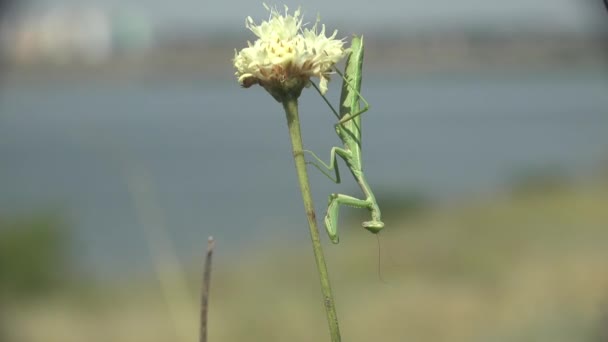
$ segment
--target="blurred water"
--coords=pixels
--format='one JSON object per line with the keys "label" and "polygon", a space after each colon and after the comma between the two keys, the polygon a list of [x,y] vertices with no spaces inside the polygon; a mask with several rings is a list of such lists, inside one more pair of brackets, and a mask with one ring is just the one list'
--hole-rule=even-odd
{"label": "blurred water", "polygon": [[[306,238],[306,228],[291,232],[284,231],[305,224],[282,108],[259,87],[243,90],[233,80],[213,80],[195,77],[153,77],[131,81],[19,82],[4,84],[0,106],[0,214],[49,209],[62,210],[76,229],[76,255],[83,266],[98,271],[150,266],[151,262],[127,182],[126,170],[136,168],[135,178],[149,179],[152,186],[149,198],[159,206],[156,216],[166,224],[182,255],[200,257],[208,235],[216,235],[224,249],[232,250],[280,232],[287,238]],[[373,109],[364,118],[364,162],[370,181],[382,203],[382,193],[415,189],[441,199],[494,191],[502,186],[511,173],[525,167],[553,165],[576,175],[584,175],[606,159],[608,148],[608,86],[602,73],[592,71],[552,73],[507,73],[421,76],[391,75],[369,75],[364,82],[364,92]],[[301,97],[304,144],[324,157],[338,140],[332,129],[334,118],[312,89]],[[343,186],[336,186],[312,171],[312,186],[320,213],[324,212],[325,197],[336,189],[359,196],[355,185],[348,179]],[[338,95],[334,87],[329,95]]]}

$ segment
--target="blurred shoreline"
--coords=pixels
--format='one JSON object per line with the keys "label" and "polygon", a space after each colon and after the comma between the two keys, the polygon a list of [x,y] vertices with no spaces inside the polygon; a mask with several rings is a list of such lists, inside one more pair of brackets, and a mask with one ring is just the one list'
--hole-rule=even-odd
{"label": "blurred shoreline", "polygon": [[[366,35],[366,69],[371,72],[420,73],[498,70],[538,70],[604,68],[608,57],[608,47],[604,33],[592,35],[578,33],[532,32],[508,33],[461,30],[463,31],[450,31],[426,32],[408,35],[398,32]],[[22,55],[24,51],[9,53],[8,63],[9,80],[65,77],[113,79],[120,79],[148,75],[182,75],[203,74],[210,77],[228,78],[233,74],[231,62],[235,49],[243,48],[247,39],[240,35],[219,32],[215,37],[196,34],[175,34],[156,37],[154,44],[142,49],[115,52],[103,59],[87,60],[73,56],[56,59]]]}

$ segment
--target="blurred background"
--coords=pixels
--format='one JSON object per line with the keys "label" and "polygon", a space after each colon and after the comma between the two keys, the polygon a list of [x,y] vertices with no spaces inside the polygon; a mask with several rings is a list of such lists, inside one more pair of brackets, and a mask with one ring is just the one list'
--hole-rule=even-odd
{"label": "blurred background", "polygon": [[[210,309],[210,341],[324,341],[328,335],[282,108],[261,87],[239,88],[231,62],[235,51],[256,37],[243,26],[247,15],[257,22],[269,18],[261,3],[248,1],[154,0],[2,0],[0,10],[0,341],[196,341],[201,267],[208,235],[217,239]],[[606,70],[608,53],[608,14],[601,0],[426,1],[381,0],[353,5],[346,1],[313,1],[304,4],[305,22],[314,22],[318,12],[330,31],[337,29],[339,38],[364,33],[366,45],[363,93],[372,108],[364,117],[364,166],[383,211],[386,226],[378,240],[360,227],[367,213],[345,208],[341,217],[339,246],[324,240],[345,341],[608,341],[608,87]],[[306,90],[300,101],[305,146],[324,158],[339,141],[333,130],[335,118],[314,90]],[[319,217],[324,214],[327,195],[333,191],[362,196],[343,166],[344,184],[336,185],[311,168],[311,180]],[[340,81],[336,76],[328,94],[336,104]],[[288,1],[291,11],[300,4]]]}

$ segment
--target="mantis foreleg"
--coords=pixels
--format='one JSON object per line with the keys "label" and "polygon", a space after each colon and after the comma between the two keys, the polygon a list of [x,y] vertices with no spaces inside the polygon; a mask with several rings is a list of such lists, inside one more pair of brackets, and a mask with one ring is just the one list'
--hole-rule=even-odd
{"label": "mantis foreleg", "polygon": [[363,227],[372,232],[376,233],[384,227],[384,223],[379,220],[379,211],[375,201],[369,199],[365,200],[358,199],[353,197],[341,194],[334,194],[329,195],[329,202],[326,215],[324,221],[327,231],[331,241],[336,244],[340,241],[337,232],[339,208],[340,205],[345,205],[357,208],[364,208],[370,210],[372,213],[372,221],[363,222]]}
{"label": "mantis foreleg", "polygon": [[[347,205],[352,207],[368,209],[371,213],[372,217],[372,221],[363,222],[363,227],[372,232],[377,233],[384,227],[384,223],[380,220],[380,212],[374,196],[361,172],[355,172],[354,175],[363,191],[368,197],[364,200],[358,199],[353,197],[341,194],[334,194],[330,195],[327,213],[324,220],[328,235],[333,243],[339,243],[338,233],[337,235],[339,205]],[[341,180],[336,156],[340,156],[349,166],[352,159],[352,152],[338,147],[332,147],[330,154],[330,161],[329,165],[322,160],[311,151],[303,150],[307,152],[328,170],[335,171],[336,179],[333,179],[330,174],[314,162],[308,162],[316,167],[326,176],[336,183],[340,183]]]}

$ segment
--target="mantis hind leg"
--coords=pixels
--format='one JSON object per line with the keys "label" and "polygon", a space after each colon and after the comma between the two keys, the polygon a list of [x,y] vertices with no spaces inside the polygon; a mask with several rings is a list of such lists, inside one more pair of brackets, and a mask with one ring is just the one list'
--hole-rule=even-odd
{"label": "mantis hind leg", "polygon": [[[314,82],[310,82],[316,90],[323,99],[325,103],[329,106],[333,114],[339,119],[338,124],[343,124],[363,114],[369,110],[370,106],[366,99],[362,96],[358,90],[353,87],[348,82],[348,85],[355,93],[363,103],[364,107],[357,112],[356,113],[348,114],[342,117],[340,115],[325,96]],[[334,70],[345,80],[346,80],[343,74],[337,69]]]}
{"label": "mantis hind leg", "polygon": [[380,219],[379,209],[372,200],[363,200],[341,194],[335,194],[335,193],[329,196],[329,202],[326,215],[324,221],[326,229],[331,241],[336,245],[339,241],[337,230],[340,205],[345,205],[357,208],[365,208],[372,212],[372,220],[370,221],[363,222],[362,226],[369,231],[376,234],[384,227],[384,223]]}

